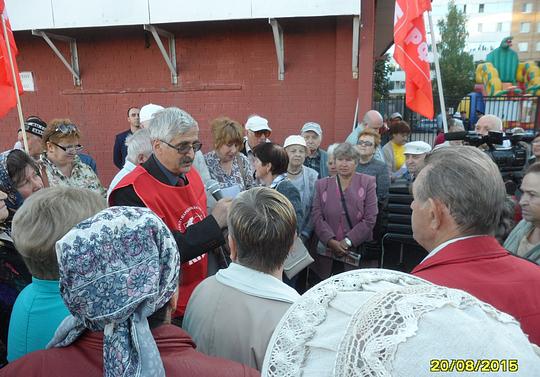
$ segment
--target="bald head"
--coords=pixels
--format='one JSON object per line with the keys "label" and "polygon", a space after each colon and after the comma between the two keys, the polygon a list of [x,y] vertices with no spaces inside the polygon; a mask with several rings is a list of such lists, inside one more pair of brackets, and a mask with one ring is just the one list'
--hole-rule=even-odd
{"label": "bald head", "polygon": [[475,129],[478,134],[484,135],[488,135],[488,131],[497,131],[502,132],[503,128],[502,120],[498,117],[494,115],[488,114],[481,117],[478,121]]}
{"label": "bald head", "polygon": [[363,120],[363,124],[368,128],[375,129],[377,130],[383,126],[383,118],[381,114],[377,111],[375,110],[369,110],[364,116]]}

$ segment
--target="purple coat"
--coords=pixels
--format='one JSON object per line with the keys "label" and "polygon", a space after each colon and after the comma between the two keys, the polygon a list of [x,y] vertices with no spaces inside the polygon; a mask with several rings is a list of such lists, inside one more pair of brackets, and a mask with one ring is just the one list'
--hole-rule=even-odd
{"label": "purple coat", "polygon": [[338,242],[348,236],[355,247],[366,241],[372,240],[372,234],[378,212],[376,190],[376,178],[365,174],[355,173],[348,188],[344,191],[345,200],[353,228],[349,229],[345,213],[343,209],[338,185],[335,177],[329,177],[321,179],[316,182],[316,189],[312,207],[312,217],[316,233],[320,241],[326,245],[330,239],[335,238]]}

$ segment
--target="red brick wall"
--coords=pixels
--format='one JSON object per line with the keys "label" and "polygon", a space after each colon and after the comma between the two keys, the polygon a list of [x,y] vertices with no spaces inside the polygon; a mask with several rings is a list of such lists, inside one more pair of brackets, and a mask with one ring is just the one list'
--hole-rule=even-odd
{"label": "red brick wall", "polygon": [[[285,137],[298,132],[303,123],[309,120],[320,122],[324,131],[323,145],[346,138],[353,120],[358,82],[352,79],[351,62],[352,21],[350,17],[329,18],[285,19],[281,21],[285,40],[285,81],[277,81],[277,62],[271,27],[265,20],[163,25],[164,29],[174,32],[176,38],[179,86],[171,85],[169,71],[151,35],[146,36],[141,27],[71,30],[56,33],[77,37],[82,83],[80,88],[74,87],[71,75],[42,39],[21,31],[15,34],[19,50],[18,63],[21,71],[33,71],[37,91],[25,93],[22,98],[24,116],[37,115],[48,121],[57,117],[67,117],[80,126],[83,133],[82,141],[88,152],[97,160],[100,178],[106,186],[117,171],[112,162],[112,150],[115,135],[128,127],[126,112],[128,107],[152,102],[166,106],[178,106],[188,111],[198,120],[205,152],[211,150],[211,137],[208,126],[209,121],[218,116],[225,115],[243,122],[250,113],[257,113],[268,118],[273,131],[272,140],[281,143]],[[4,150],[12,146],[16,139],[17,121],[15,109],[0,121],[0,149]],[[58,42],[64,52],[68,56],[67,46]]]}

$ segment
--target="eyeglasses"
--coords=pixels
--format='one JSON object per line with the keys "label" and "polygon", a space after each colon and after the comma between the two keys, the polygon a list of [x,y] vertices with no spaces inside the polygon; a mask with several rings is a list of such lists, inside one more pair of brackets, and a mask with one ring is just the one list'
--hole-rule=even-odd
{"label": "eyeglasses", "polygon": [[357,144],[357,145],[362,146],[366,146],[370,147],[374,145],[374,143],[369,141],[361,140],[359,140]]}
{"label": "eyeglasses", "polygon": [[262,136],[269,137],[271,135],[271,131],[267,130],[262,130],[258,131],[252,131],[258,139],[259,138]]}
{"label": "eyeglasses", "polygon": [[180,154],[185,154],[189,153],[192,148],[195,154],[197,152],[202,148],[202,143],[198,141],[192,143],[188,142],[183,142],[181,143],[177,146],[172,145],[164,140],[159,140],[168,146],[174,149]]}
{"label": "eyeglasses", "polygon": [[77,126],[76,126],[72,124],[60,124],[55,130],[55,132],[61,132],[62,134],[66,134],[66,135],[70,133],[77,132],[78,130]]}
{"label": "eyeglasses", "polygon": [[65,152],[70,154],[74,154],[82,150],[83,148],[83,146],[79,144],[75,145],[73,145],[63,146],[51,141],[51,143],[63,150]]}

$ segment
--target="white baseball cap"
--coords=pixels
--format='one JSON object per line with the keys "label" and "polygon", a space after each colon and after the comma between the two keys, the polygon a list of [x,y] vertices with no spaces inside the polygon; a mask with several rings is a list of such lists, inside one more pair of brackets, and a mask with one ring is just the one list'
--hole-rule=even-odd
{"label": "white baseball cap", "polygon": [[300,145],[306,147],[307,147],[305,140],[302,136],[298,135],[290,135],[292,136],[288,136],[285,140],[283,147],[286,148],[291,145]]}
{"label": "white baseball cap", "polygon": [[406,142],[404,149],[404,154],[408,154],[417,155],[431,152],[432,148],[429,144],[423,141],[415,141],[407,143]]}
{"label": "white baseball cap", "polygon": [[245,125],[246,130],[249,130],[255,132],[265,130],[272,131],[268,124],[268,120],[260,116],[256,115],[249,117]]}
{"label": "white baseball cap", "polygon": [[153,115],[157,112],[164,109],[162,106],[150,103],[151,104],[144,105],[140,110],[140,115],[139,113],[141,123],[152,119]]}

